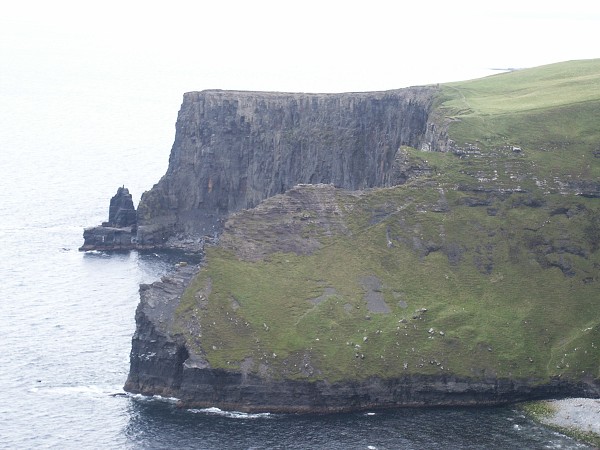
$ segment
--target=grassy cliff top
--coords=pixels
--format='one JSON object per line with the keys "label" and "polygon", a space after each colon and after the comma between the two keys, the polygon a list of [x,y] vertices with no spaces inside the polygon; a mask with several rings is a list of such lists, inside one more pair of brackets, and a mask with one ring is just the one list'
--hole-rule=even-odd
{"label": "grassy cliff top", "polygon": [[485,154],[493,153],[502,148],[519,147],[525,152],[526,158],[521,162],[529,174],[538,177],[541,183],[552,183],[554,177],[578,179],[598,179],[600,172],[598,156],[600,152],[600,128],[598,122],[600,115],[600,59],[561,63],[510,72],[479,79],[442,85],[442,93],[438,100],[438,114],[451,121],[449,134],[459,147],[467,143],[477,147]]}
{"label": "grassy cliff top", "polygon": [[435,169],[428,175],[398,187],[346,193],[327,186],[303,186],[263,202],[258,208],[240,212],[229,219],[220,246],[207,249],[206,265],[184,295],[179,307],[174,332],[183,334],[192,353],[203,354],[213,367],[251,371],[276,378],[341,380],[420,374],[448,374],[473,377],[511,377],[543,381],[553,377],[588,380],[600,378],[600,205],[594,195],[600,175],[600,60],[577,61],[502,74],[478,80],[442,85],[436,115],[451,120],[449,135],[455,142],[454,152],[431,153],[405,147],[406,156]]}

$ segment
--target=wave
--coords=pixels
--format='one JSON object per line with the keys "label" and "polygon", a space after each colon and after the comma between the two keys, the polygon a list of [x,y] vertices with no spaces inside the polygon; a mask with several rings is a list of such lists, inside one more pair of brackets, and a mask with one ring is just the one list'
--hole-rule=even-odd
{"label": "wave", "polygon": [[124,393],[129,397],[134,399],[138,401],[151,402],[157,401],[167,403],[178,403],[180,399],[173,397],[163,397],[159,395],[148,396],[142,394],[138,394]]}
{"label": "wave", "polygon": [[270,413],[247,413],[235,411],[225,411],[215,407],[199,409],[188,409],[188,412],[195,413],[210,415],[215,415],[229,418],[238,419],[258,419],[271,418],[274,416]]}
{"label": "wave", "polygon": [[110,257],[110,254],[107,253],[103,251],[97,250],[88,250],[84,252],[85,257],[86,256],[95,256],[106,257]]}

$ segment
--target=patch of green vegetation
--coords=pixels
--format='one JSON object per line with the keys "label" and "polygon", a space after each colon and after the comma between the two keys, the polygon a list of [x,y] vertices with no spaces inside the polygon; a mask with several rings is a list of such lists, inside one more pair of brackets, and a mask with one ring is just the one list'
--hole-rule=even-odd
{"label": "patch of green vegetation", "polygon": [[551,403],[547,401],[535,401],[531,402],[526,402],[519,405],[519,407],[531,417],[538,421],[552,417],[556,414],[557,410],[555,406]]}
{"label": "patch of green vegetation", "polygon": [[600,166],[596,153],[600,147],[600,130],[597,125],[600,114],[600,59],[569,62],[516,71],[464,82],[449,83],[442,86],[442,94],[438,101],[438,114],[452,120],[448,134],[460,147],[469,142],[487,153],[506,146],[521,148],[524,152],[525,167],[528,174],[551,184],[556,176],[589,179],[597,179],[600,175]]}

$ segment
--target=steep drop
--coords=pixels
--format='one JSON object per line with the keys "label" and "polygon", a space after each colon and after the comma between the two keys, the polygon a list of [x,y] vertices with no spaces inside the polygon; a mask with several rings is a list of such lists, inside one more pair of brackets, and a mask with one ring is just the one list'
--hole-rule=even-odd
{"label": "steep drop", "polygon": [[350,190],[398,185],[406,180],[407,174],[403,167],[401,145],[436,151],[445,149],[446,138],[444,128],[430,121],[430,112],[438,88],[428,86],[372,93],[321,94],[220,91],[216,90],[186,93],[177,121],[175,141],[171,153],[168,170],[159,183],[143,195],[138,210],[138,245],[143,246],[172,247],[201,242],[204,236],[212,236],[220,230],[224,218],[231,212],[255,206],[264,199],[283,192],[299,183],[325,183]]}

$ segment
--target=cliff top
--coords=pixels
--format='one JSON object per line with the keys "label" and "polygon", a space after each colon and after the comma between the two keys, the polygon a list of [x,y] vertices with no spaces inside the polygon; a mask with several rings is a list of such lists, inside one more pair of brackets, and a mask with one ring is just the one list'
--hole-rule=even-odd
{"label": "cliff top", "polygon": [[259,96],[267,98],[288,97],[298,98],[309,97],[336,97],[347,96],[370,97],[377,97],[397,94],[409,92],[429,91],[438,89],[438,86],[430,85],[425,85],[421,86],[413,86],[404,88],[376,91],[329,93],[297,92],[273,91],[258,91],[236,90],[209,89],[198,91],[192,91],[184,93],[184,100],[197,98],[200,96],[210,95],[224,97],[252,97]]}

